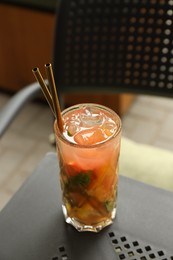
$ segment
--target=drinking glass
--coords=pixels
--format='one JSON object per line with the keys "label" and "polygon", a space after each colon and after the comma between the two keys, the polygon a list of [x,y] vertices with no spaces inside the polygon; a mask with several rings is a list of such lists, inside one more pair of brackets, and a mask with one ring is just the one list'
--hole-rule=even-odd
{"label": "drinking glass", "polygon": [[56,138],[56,145],[60,170],[60,181],[62,193],[62,209],[66,222],[74,226],[79,231],[90,231],[97,232],[113,222],[116,214],[117,202],[118,178],[118,165],[120,149],[121,129],[121,121],[118,115],[112,110],[104,106],[96,104],[80,104],[67,108],[62,112],[62,116],[64,124],[64,131],[62,134],[58,128],[56,120],[54,126]]}

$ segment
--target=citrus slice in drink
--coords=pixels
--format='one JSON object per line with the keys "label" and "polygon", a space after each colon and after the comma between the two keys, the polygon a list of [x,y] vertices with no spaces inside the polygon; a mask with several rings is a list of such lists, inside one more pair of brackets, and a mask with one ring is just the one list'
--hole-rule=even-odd
{"label": "citrus slice in drink", "polygon": [[74,139],[77,144],[84,145],[92,145],[100,143],[104,141],[111,136],[109,135],[108,134],[108,130],[103,129],[105,128],[101,128],[97,126],[96,127],[88,128],[90,129],[85,129],[81,131],[75,135]]}

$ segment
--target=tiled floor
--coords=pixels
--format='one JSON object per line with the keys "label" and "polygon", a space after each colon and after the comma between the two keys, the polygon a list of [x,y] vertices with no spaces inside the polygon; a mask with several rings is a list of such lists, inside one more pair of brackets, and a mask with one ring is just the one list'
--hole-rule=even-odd
{"label": "tiled floor", "polygon": [[173,151],[173,137],[172,133],[173,129],[173,99],[169,98],[154,97],[144,96],[139,96],[135,101],[128,113],[124,118],[123,123],[123,134],[127,137],[138,142],[149,144],[154,146]]}
{"label": "tiled floor", "polygon": [[[11,197],[19,188],[25,180],[32,172],[41,158],[49,151],[55,151],[54,147],[49,144],[48,137],[52,130],[53,123],[51,113],[47,105],[33,103],[35,104],[27,104],[22,111],[12,124],[8,130],[0,141],[0,210],[6,204]],[[128,113],[123,119],[123,135],[136,141],[149,144],[171,150],[173,150],[173,137],[172,133],[173,129],[173,99],[140,96],[135,101]],[[8,95],[0,93],[0,110],[9,99]]]}

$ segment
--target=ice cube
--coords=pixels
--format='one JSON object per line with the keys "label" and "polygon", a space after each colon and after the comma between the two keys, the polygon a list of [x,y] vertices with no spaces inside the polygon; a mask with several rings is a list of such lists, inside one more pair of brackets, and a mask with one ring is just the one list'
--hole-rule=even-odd
{"label": "ice cube", "polygon": [[79,122],[74,121],[70,121],[66,126],[66,128],[68,136],[74,136],[78,131],[79,133],[80,129]]}
{"label": "ice cube", "polygon": [[91,107],[92,106],[87,106],[83,108],[83,110],[80,115],[81,125],[81,126],[86,127],[91,127],[93,126],[102,124],[103,120],[103,117],[99,110],[99,109]]}
{"label": "ice cube", "polygon": [[106,135],[109,136],[113,135],[116,131],[117,127],[114,121],[110,121],[112,120],[110,119],[104,123],[102,127],[103,128]]}

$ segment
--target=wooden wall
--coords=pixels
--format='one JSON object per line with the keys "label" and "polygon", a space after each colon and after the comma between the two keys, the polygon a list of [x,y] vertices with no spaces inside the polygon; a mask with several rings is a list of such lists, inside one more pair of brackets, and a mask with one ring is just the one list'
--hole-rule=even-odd
{"label": "wooden wall", "polygon": [[0,64],[0,88],[5,90],[14,91],[18,90],[29,83],[33,82],[35,80],[31,71],[33,67],[38,66],[41,68],[46,63],[51,61],[51,56],[54,22],[54,15],[50,13],[35,11],[31,9],[27,9],[13,6],[0,4]]}

